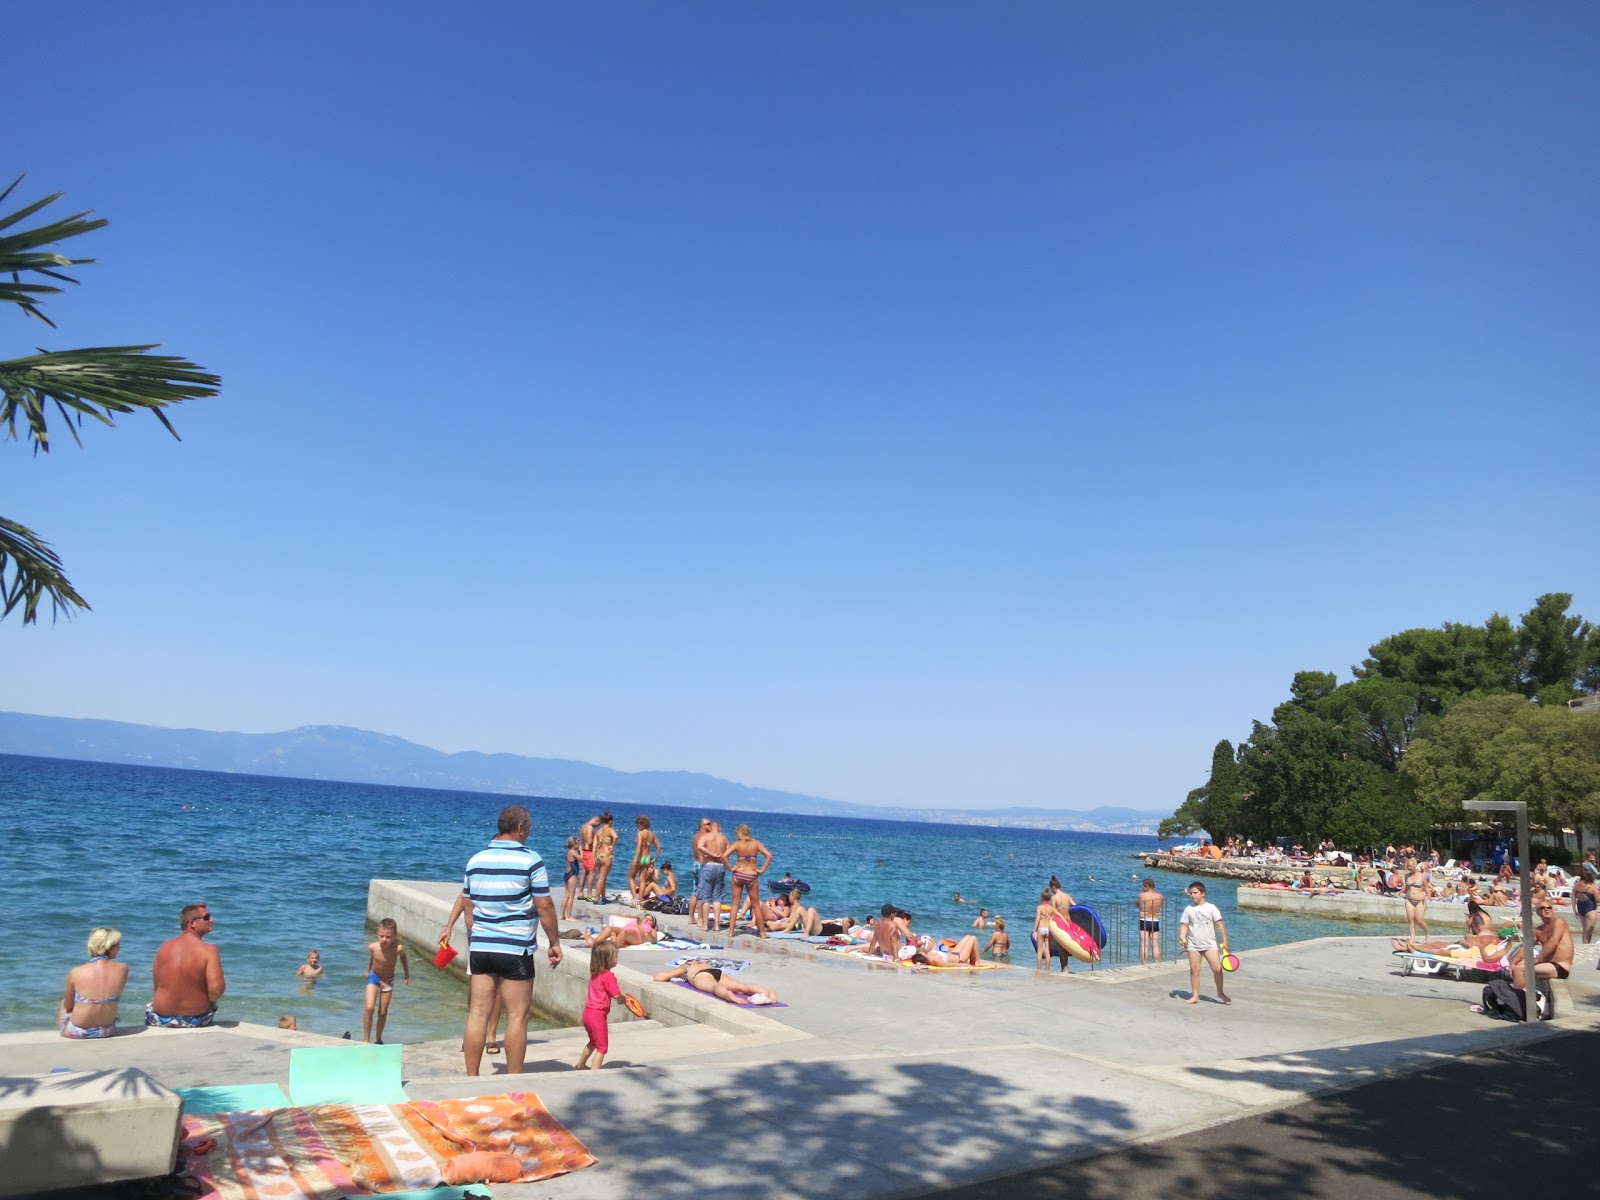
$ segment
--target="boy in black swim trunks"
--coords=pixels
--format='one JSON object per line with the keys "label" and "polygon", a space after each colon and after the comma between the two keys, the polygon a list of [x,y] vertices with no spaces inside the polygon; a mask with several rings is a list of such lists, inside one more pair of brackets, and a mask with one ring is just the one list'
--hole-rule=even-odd
{"label": "boy in black swim trunks", "polygon": [[1144,965],[1157,965],[1161,962],[1160,927],[1160,917],[1164,904],[1164,897],[1155,890],[1155,880],[1146,877],[1143,881],[1143,889],[1138,897],[1140,960]]}

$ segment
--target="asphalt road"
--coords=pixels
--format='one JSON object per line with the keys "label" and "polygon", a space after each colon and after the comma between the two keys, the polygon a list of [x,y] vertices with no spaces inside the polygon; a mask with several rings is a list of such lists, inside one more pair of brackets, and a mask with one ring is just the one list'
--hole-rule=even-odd
{"label": "asphalt road", "polygon": [[939,1200],[1233,1200],[1243,1197],[1349,1200],[1470,1200],[1533,1193],[1545,1198],[1600,1194],[1596,1126],[1600,1121],[1600,1032],[1584,1032],[1421,1071],[1159,1142],[1115,1151],[1073,1163],[937,1193]]}

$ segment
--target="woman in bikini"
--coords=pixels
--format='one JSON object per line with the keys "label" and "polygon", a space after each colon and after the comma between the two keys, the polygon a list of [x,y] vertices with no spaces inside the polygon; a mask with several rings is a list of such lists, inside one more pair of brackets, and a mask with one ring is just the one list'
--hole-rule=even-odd
{"label": "woman in bikini", "polygon": [[[748,824],[740,824],[736,830],[736,839],[730,846],[724,857],[724,861],[731,871],[730,932],[735,924],[743,903],[748,903],[751,913],[751,920],[759,937],[766,938],[759,891],[759,877],[771,864],[773,856],[765,846],[752,837]],[[765,862],[757,867],[757,858],[765,855]]]}
{"label": "woman in bikini", "polygon": [[980,955],[977,937],[969,934],[962,937],[948,948],[925,934],[918,939],[918,951],[910,958],[912,962],[941,967],[975,966],[979,963]]}
{"label": "woman in bikini", "polygon": [[115,961],[121,945],[120,931],[109,927],[98,927],[91,932],[87,944],[90,960],[68,972],[62,1004],[58,1007],[57,1026],[61,1036],[71,1039],[95,1039],[113,1036],[119,1005],[129,973],[128,965]]}
{"label": "woman in bikini", "polygon": [[599,904],[607,903],[607,885],[609,873],[613,862],[617,836],[611,813],[603,813],[594,832],[594,853],[596,868],[595,888],[594,892],[595,902]]}
{"label": "woman in bikini", "polygon": [[1580,918],[1583,943],[1587,945],[1593,941],[1597,920],[1600,916],[1600,883],[1592,866],[1586,862],[1582,868],[1582,872],[1573,883],[1572,896],[1574,912]]}
{"label": "woman in bikini", "polygon": [[637,903],[642,899],[645,886],[648,881],[639,877],[648,869],[652,868],[660,849],[659,839],[651,829],[651,819],[641,814],[636,820],[637,834],[635,851],[629,865],[628,878],[629,891]]}
{"label": "woman in bikini", "polygon": [[750,997],[761,996],[767,997],[762,1003],[774,1003],[778,999],[776,991],[769,987],[759,987],[738,981],[710,964],[701,960],[692,960],[677,967],[656,973],[653,978],[658,982],[665,982],[681,977],[697,990],[714,995],[727,1002],[743,1005],[751,1003]]}
{"label": "woman in bikini", "polygon": [[659,939],[660,935],[655,916],[647,913],[636,920],[622,925],[608,926],[597,935],[585,933],[582,938],[590,948],[599,943],[608,941],[622,947],[653,943]]}
{"label": "woman in bikini", "polygon": [[1431,935],[1425,917],[1429,889],[1428,878],[1414,858],[1406,860],[1405,866],[1408,872],[1403,887],[1403,893],[1407,914],[1409,930],[1409,940],[1415,942],[1417,938],[1417,929],[1420,924],[1424,941]]}

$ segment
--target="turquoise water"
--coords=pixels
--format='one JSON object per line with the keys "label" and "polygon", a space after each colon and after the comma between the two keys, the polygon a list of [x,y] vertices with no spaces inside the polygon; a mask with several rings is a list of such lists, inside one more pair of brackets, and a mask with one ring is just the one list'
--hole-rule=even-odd
{"label": "turquoise water", "polygon": [[[0,756],[0,789],[7,815],[9,868],[0,879],[0,905],[14,940],[0,984],[0,1031],[49,1028],[68,970],[85,959],[84,940],[97,924],[119,927],[131,977],[121,1010],[123,1023],[137,1021],[150,995],[149,964],[158,943],[176,934],[178,910],[192,901],[209,903],[228,981],[223,1017],[269,1024],[293,1013],[303,1030],[360,1036],[366,951],[365,906],[370,878],[457,880],[468,857],[493,835],[497,813],[507,803],[526,803],[535,818],[530,844],[558,867],[566,838],[601,807],[581,802]],[[953,935],[967,930],[976,909],[953,902],[955,891],[1011,919],[1015,962],[1028,963],[1028,920],[1041,887],[1054,873],[1077,899],[1107,912],[1130,903],[1144,868],[1129,856],[1156,846],[1151,837],[708,811],[729,830],[745,821],[776,855],[769,880],[789,871],[813,884],[809,899],[826,917],[874,912],[888,901],[914,912],[918,930]],[[411,1041],[459,1034],[465,988],[414,954],[411,988],[397,984],[386,1041]],[[1231,885],[1212,892],[1227,917],[1235,950],[1351,931],[1350,923],[1238,911]],[[631,837],[634,816],[647,811],[670,859],[684,867],[699,810],[611,805],[620,829]],[[293,972],[315,946],[328,972],[315,986],[298,982]],[[1184,880],[1157,874],[1171,906]],[[612,890],[626,885],[620,854]]]}

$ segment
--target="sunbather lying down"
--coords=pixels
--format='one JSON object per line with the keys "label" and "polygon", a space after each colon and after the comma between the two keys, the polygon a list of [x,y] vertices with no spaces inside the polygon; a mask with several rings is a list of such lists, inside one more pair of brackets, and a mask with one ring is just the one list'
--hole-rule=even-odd
{"label": "sunbather lying down", "polygon": [[660,935],[654,916],[646,914],[638,920],[619,926],[608,926],[597,935],[585,934],[583,939],[590,948],[600,941],[614,941],[619,947],[632,946],[658,941]]}
{"label": "sunbather lying down", "polygon": [[654,974],[656,982],[667,982],[680,977],[696,989],[716,996],[725,1001],[736,1004],[774,1004],[778,998],[774,989],[767,987],[757,987],[725,975],[723,971],[702,960],[692,960],[679,966]]}
{"label": "sunbather lying down", "polygon": [[1464,942],[1416,942],[1409,939],[1394,938],[1390,941],[1396,952],[1425,953],[1461,961],[1477,961],[1496,962],[1505,957],[1512,947],[1514,939],[1499,940],[1487,945]]}

